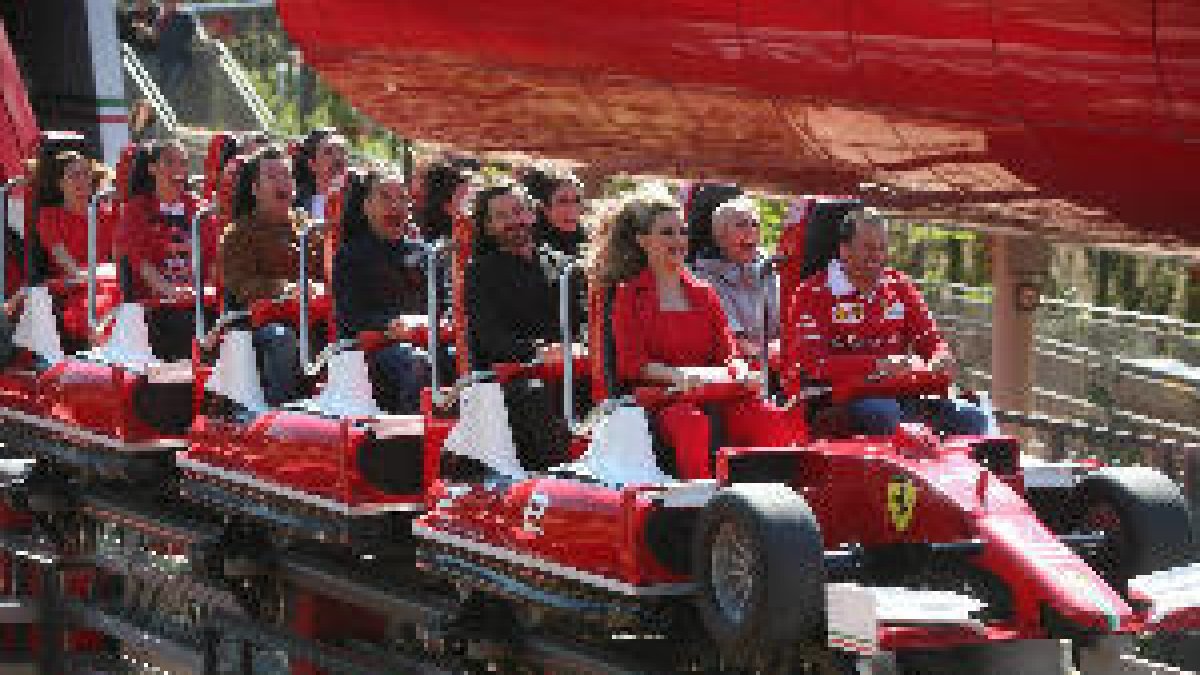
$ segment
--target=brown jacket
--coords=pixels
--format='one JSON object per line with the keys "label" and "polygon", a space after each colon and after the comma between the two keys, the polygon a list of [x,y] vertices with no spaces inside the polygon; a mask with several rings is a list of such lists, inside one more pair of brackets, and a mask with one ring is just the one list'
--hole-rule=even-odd
{"label": "brown jacket", "polygon": [[[233,222],[226,229],[221,239],[222,270],[225,290],[241,305],[248,309],[251,302],[278,297],[284,293],[287,285],[298,281],[299,269],[298,255],[300,222],[295,217],[290,222],[271,224],[248,221]],[[322,273],[322,238],[319,232],[310,232],[307,244],[307,269],[310,280],[320,280]]]}

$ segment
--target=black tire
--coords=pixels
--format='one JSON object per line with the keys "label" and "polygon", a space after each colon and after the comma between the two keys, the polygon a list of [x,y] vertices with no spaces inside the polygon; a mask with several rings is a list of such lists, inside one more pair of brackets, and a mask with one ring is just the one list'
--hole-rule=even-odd
{"label": "black tire", "polygon": [[1106,544],[1087,556],[1089,563],[1117,589],[1125,593],[1128,580],[1136,576],[1186,564],[1194,560],[1192,520],[1190,509],[1179,487],[1165,475],[1155,470],[1142,467],[1108,467],[1091,473],[1079,483],[1080,508],[1076,529],[1084,531],[1105,531],[1108,535]]}
{"label": "black tire", "polygon": [[[805,643],[823,645],[825,639],[826,607],[823,540],[817,520],[804,498],[783,484],[742,484],[721,490],[699,516],[694,533],[692,556],[701,621],[720,652],[722,660],[733,666],[755,668],[788,659],[794,648]],[[738,548],[749,555],[732,555]],[[750,583],[738,586],[738,577]]]}

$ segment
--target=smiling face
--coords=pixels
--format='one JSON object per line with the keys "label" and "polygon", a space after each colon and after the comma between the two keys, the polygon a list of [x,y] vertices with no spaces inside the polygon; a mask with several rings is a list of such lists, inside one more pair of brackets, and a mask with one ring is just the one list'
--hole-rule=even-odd
{"label": "smiling face", "polygon": [[757,217],[750,209],[739,207],[735,209],[718,210],[713,219],[713,237],[725,260],[736,263],[747,263],[753,261],[757,255],[760,238],[760,229]]}
{"label": "smiling face", "polygon": [[78,157],[67,162],[63,168],[63,173],[59,183],[59,187],[63,195],[64,207],[69,211],[80,213],[86,210],[87,203],[93,192],[94,184],[93,168],[90,161],[86,158]]}
{"label": "smiling face", "polygon": [[176,201],[186,187],[188,175],[188,153],[180,147],[175,145],[167,145],[161,151],[156,162],[150,163],[149,172],[154,180],[156,193],[161,200],[168,201]]}
{"label": "smiling face", "polygon": [[338,135],[332,135],[323,140],[318,146],[311,163],[312,169],[317,181],[318,188],[323,194],[327,193],[329,187],[344,175],[347,169],[347,152],[345,139]]}
{"label": "smiling face", "polygon": [[380,238],[390,241],[395,241],[404,237],[408,230],[411,205],[409,191],[401,179],[397,177],[384,177],[374,184],[364,203],[364,211],[371,229]]}
{"label": "smiling face", "polygon": [[556,229],[567,232],[573,232],[578,229],[582,212],[582,203],[579,191],[575,184],[568,181],[562,183],[553,193],[550,198],[549,203],[545,205],[546,216],[550,224]]}
{"label": "smiling face", "polygon": [[291,205],[295,197],[295,186],[290,161],[283,158],[265,158],[260,160],[258,176],[254,184],[254,194],[257,213],[262,218],[270,220],[282,220],[288,217]]}
{"label": "smiling face", "polygon": [[677,270],[684,268],[689,244],[688,227],[679,210],[670,210],[658,214],[650,225],[648,233],[637,235],[637,242],[646,253],[649,266],[656,271]]}
{"label": "smiling face", "polygon": [[851,239],[840,246],[840,255],[847,277],[861,290],[872,288],[882,274],[887,261],[888,245],[888,237],[886,225],[882,221],[860,218],[857,222],[854,235]]}
{"label": "smiling face", "polygon": [[513,254],[526,255],[532,252],[534,243],[532,230],[535,219],[534,213],[527,198],[518,193],[506,192],[490,198],[488,206],[488,219],[486,225],[488,233],[500,248]]}

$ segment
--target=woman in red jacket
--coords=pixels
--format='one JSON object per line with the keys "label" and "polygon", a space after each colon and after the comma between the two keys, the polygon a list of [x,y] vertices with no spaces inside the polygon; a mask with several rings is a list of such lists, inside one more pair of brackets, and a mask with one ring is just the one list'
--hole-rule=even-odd
{"label": "woman in red jacket", "polygon": [[[735,343],[718,297],[711,287],[692,276],[685,265],[689,241],[687,228],[678,205],[668,200],[638,200],[627,203],[614,220],[598,233],[592,274],[603,289],[615,287],[610,308],[617,380],[625,387],[649,384],[666,384],[686,389],[700,384],[683,368],[730,365],[732,372],[748,373],[743,364],[735,360]],[[675,448],[676,474],[685,479],[712,477],[711,445],[714,436],[709,415],[693,404],[674,404],[659,412],[657,422],[666,441]]]}
{"label": "woman in red jacket", "polygon": [[[193,286],[191,229],[192,219],[201,206],[200,198],[187,190],[188,153],[180,143],[171,141],[155,143],[142,150],[135,159],[130,180],[129,196],[114,241],[114,253],[120,268],[127,301],[154,300],[147,314],[151,342],[157,357],[170,360],[186,358],[190,353],[190,341],[194,319]],[[206,275],[211,279],[216,261],[216,233],[211,225],[201,231],[201,250]]]}

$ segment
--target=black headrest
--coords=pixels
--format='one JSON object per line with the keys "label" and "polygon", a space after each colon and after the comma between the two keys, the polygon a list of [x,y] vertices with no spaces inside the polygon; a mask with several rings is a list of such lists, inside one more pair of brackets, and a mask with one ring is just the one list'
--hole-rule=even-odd
{"label": "black headrest", "polygon": [[829,262],[839,256],[839,247],[842,240],[845,220],[848,214],[861,206],[861,201],[847,199],[814,202],[809,213],[806,223],[804,255],[804,263],[801,269],[801,278],[805,279],[828,266]]}

